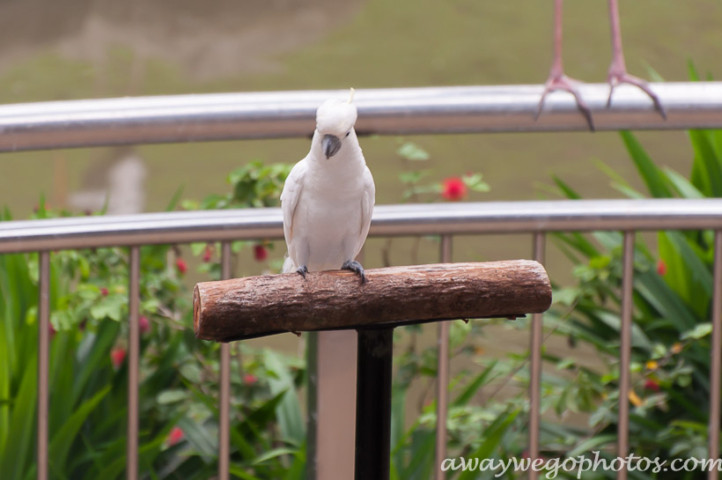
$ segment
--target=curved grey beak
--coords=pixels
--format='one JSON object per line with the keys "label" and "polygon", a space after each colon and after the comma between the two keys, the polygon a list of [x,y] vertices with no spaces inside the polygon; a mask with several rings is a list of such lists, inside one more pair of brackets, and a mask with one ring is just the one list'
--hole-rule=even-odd
{"label": "curved grey beak", "polygon": [[342,145],[340,140],[337,136],[328,134],[323,136],[322,142],[322,146],[323,152],[327,159],[328,159],[337,153],[340,149]]}

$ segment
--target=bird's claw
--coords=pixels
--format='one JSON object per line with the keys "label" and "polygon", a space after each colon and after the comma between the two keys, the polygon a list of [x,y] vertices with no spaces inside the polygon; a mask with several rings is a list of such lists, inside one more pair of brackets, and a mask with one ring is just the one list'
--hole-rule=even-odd
{"label": "bird's claw", "polygon": [[560,90],[573,94],[579,109],[587,121],[590,131],[594,132],[595,130],[591,112],[585,101],[582,98],[576,86],[578,82],[563,74],[558,75],[552,75],[547,81],[534,118],[537,120],[542,111],[545,100],[548,94]]}
{"label": "bird's claw", "polygon": [[614,89],[619,85],[624,83],[632,85],[637,87],[646,93],[652,100],[656,109],[665,121],[667,119],[667,115],[658,97],[649,87],[645,80],[629,74],[624,71],[620,72],[610,72],[607,80],[610,86],[609,96],[607,102],[607,108],[610,108]]}
{"label": "bird's claw", "polygon": [[341,268],[343,270],[348,270],[355,273],[360,276],[362,285],[366,280],[364,269],[360,263],[354,260],[354,261],[349,260],[345,262]]}
{"label": "bird's claw", "polygon": [[306,265],[299,267],[296,271],[296,273],[300,274],[305,280],[306,278],[306,274],[308,273],[308,269]]}

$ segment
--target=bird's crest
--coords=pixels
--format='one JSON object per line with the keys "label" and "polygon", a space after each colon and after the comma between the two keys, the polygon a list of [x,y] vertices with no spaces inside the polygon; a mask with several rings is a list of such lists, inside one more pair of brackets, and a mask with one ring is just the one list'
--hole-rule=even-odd
{"label": "bird's crest", "polygon": [[356,106],[351,103],[353,95],[353,88],[348,102],[338,99],[331,99],[326,101],[318,108],[316,118],[318,132],[325,134],[332,134],[340,137],[346,134],[354,125],[358,115]]}

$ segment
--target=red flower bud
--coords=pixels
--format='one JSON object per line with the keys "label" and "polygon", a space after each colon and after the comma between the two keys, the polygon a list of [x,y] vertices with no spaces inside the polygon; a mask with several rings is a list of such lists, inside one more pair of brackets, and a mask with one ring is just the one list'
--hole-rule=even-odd
{"label": "red flower bud", "polygon": [[251,374],[246,374],[243,379],[244,383],[251,385],[255,384],[258,380],[256,376]]}
{"label": "red flower bud", "polygon": [[148,319],[144,316],[140,316],[139,319],[139,330],[141,334],[144,334],[150,331],[150,324]]}
{"label": "red flower bud", "polygon": [[203,262],[208,263],[212,260],[212,256],[213,252],[212,248],[210,245],[206,245],[203,256]]}
{"label": "red flower bud", "polygon": [[101,294],[103,297],[108,296],[109,292],[109,290],[105,287],[101,287],[100,290]]}
{"label": "red flower bud", "polygon": [[268,252],[264,245],[260,244],[258,244],[254,246],[254,256],[255,260],[260,262],[266,260],[268,256]]}
{"label": "red flower bud", "polygon": [[467,187],[461,178],[457,177],[453,177],[443,180],[443,186],[442,195],[446,200],[453,201],[458,201],[462,199],[466,196],[467,192]]}
{"label": "red flower bud", "polygon": [[662,276],[666,275],[667,271],[667,266],[665,261],[661,259],[660,259],[657,264],[657,273],[661,276]]}
{"label": "red flower bud", "polygon": [[114,368],[118,369],[123,363],[125,359],[126,355],[126,349],[118,347],[111,351],[111,360],[113,364]]}
{"label": "red flower bud", "polygon": [[168,442],[169,446],[173,446],[179,442],[184,438],[184,433],[181,428],[176,426],[177,427],[173,427],[168,436]]}
{"label": "red flower bud", "polygon": [[646,390],[655,392],[659,392],[661,388],[660,387],[659,383],[651,379],[647,379],[644,385],[644,389]]}
{"label": "red flower bud", "polygon": [[181,258],[176,259],[176,267],[180,274],[185,274],[187,271],[187,265],[185,261]]}

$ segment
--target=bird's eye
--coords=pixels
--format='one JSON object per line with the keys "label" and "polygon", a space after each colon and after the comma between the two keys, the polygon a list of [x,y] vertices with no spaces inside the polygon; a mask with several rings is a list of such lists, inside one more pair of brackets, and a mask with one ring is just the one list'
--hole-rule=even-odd
{"label": "bird's eye", "polygon": [[350,131],[346,133],[345,137],[348,137],[350,135]]}

